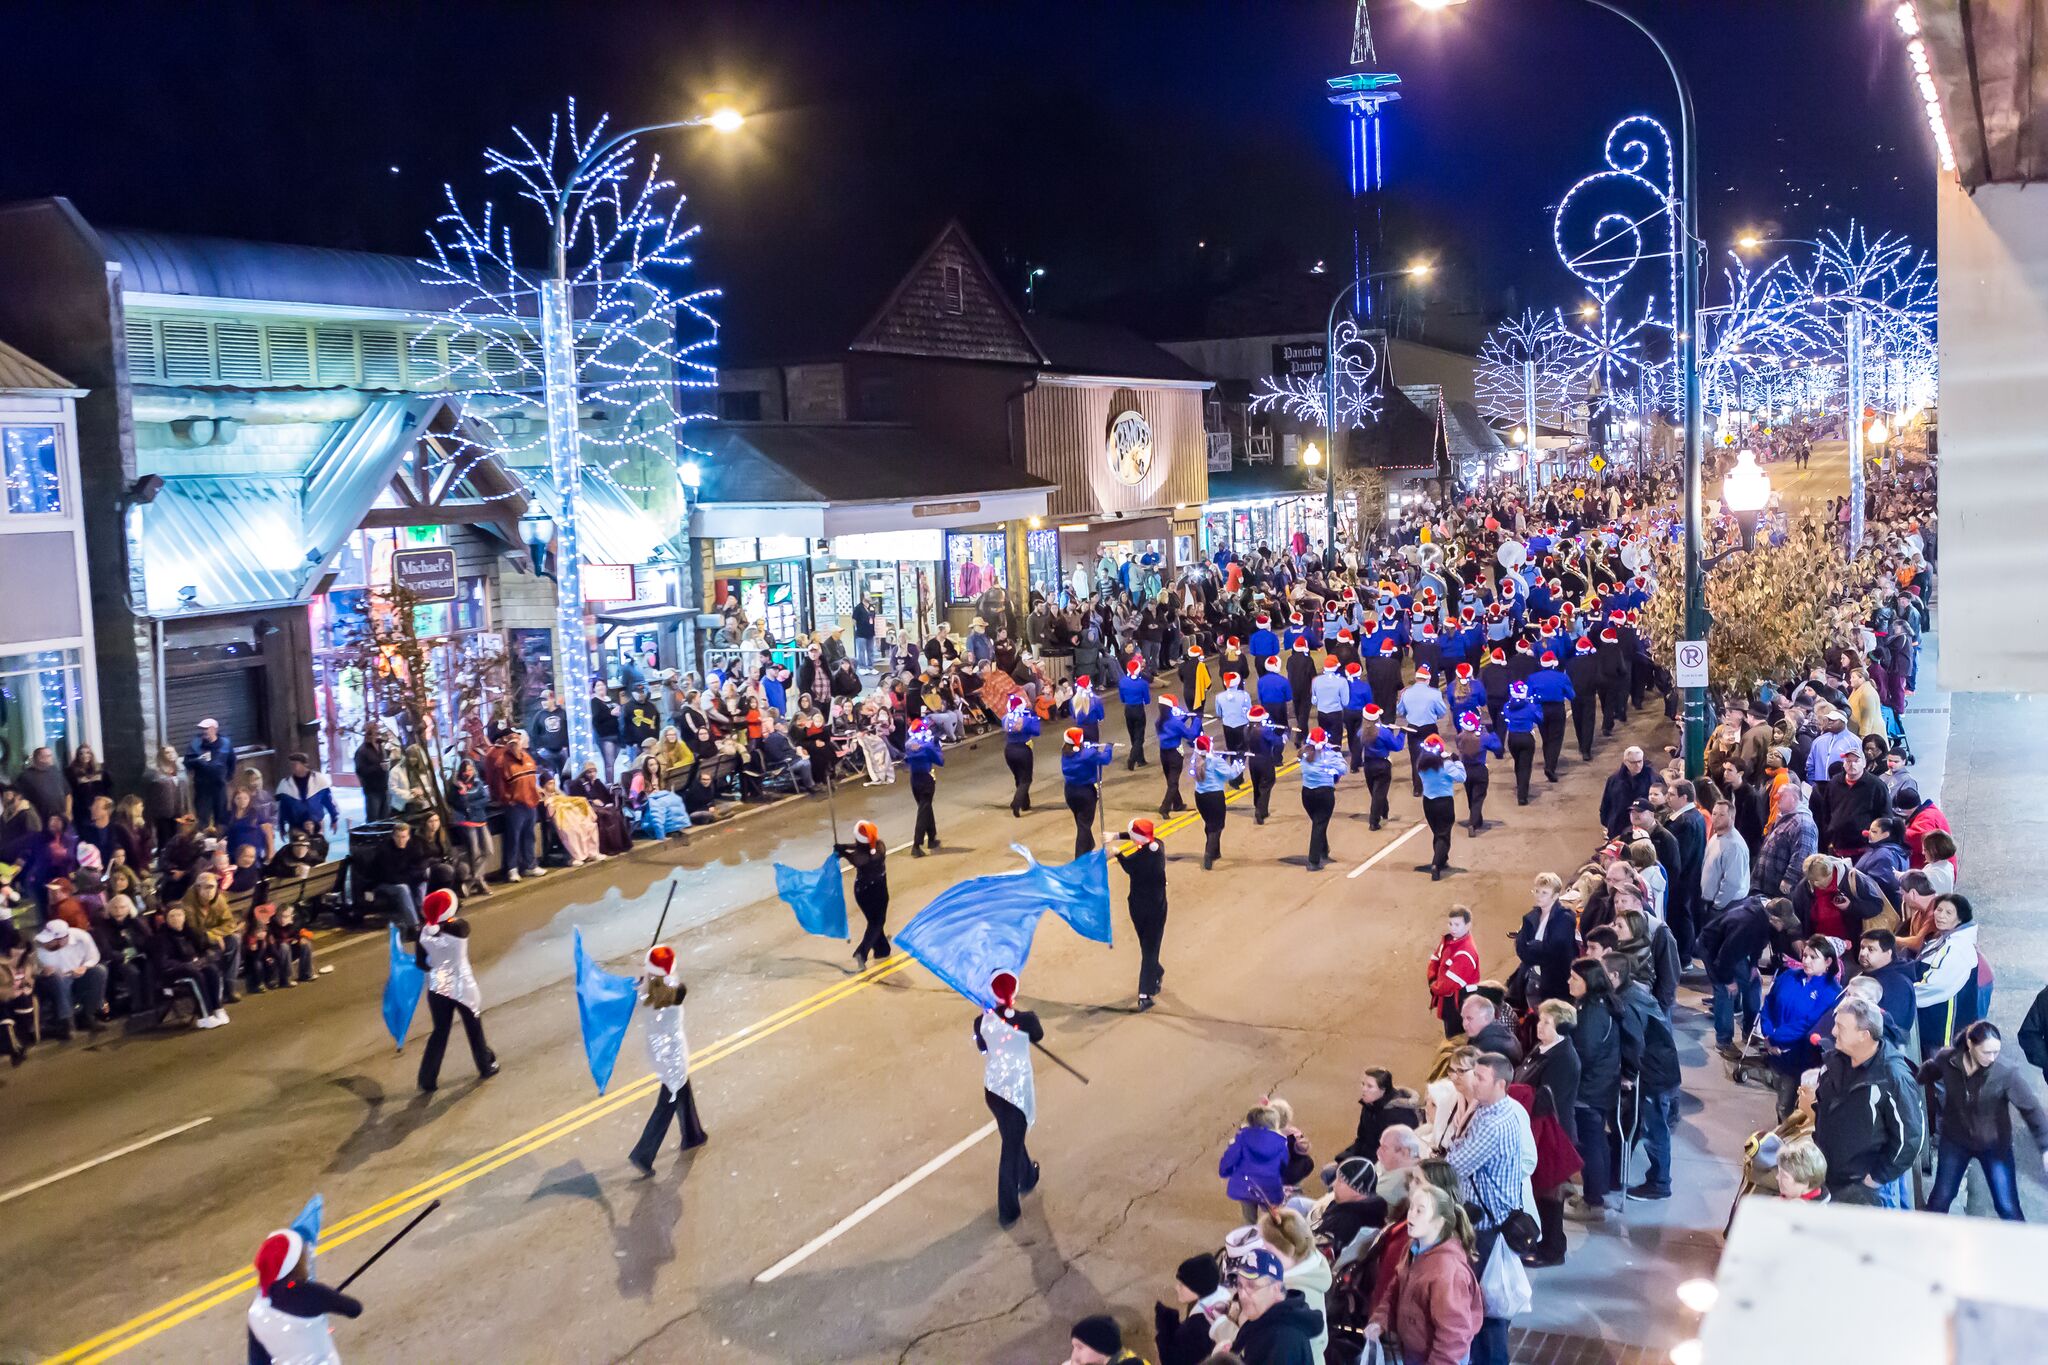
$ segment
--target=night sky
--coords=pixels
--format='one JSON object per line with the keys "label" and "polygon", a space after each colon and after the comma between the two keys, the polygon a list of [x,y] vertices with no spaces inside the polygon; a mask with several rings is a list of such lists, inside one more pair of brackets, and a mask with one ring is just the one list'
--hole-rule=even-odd
{"label": "night sky", "polygon": [[[93,222],[417,253],[446,181],[477,191],[482,150],[515,123],[539,127],[566,95],[635,123],[680,116],[722,91],[756,115],[735,138],[688,132],[657,137],[705,225],[705,275],[722,286],[727,361],[841,347],[946,218],[959,215],[1012,286],[1041,264],[1041,308],[1111,317],[1153,332],[1187,331],[1186,301],[1252,273],[1348,256],[1343,123],[1321,86],[1349,64],[1351,0],[951,3],[539,3],[30,5],[0,5],[9,65],[0,87],[0,199],[65,193]],[[1576,0],[1473,0],[1438,16],[1374,0],[1379,65],[1404,77],[1388,133],[1388,232],[1393,253],[1428,252],[1483,310],[1577,298],[1551,251],[1549,205],[1599,162],[1600,136],[1620,116],[1649,111],[1676,125],[1670,84],[1650,47],[1622,21]],[[1746,226],[1799,238],[1856,218],[1933,247],[1933,159],[1889,5],[1876,0],[1636,0],[1687,67],[1701,111],[1703,229],[1719,251]]]}

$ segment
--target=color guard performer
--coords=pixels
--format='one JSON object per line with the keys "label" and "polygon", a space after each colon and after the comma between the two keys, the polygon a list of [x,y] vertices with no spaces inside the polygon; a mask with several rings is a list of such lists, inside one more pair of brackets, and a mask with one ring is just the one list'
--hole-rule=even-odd
{"label": "color guard performer", "polygon": [[356,1319],[364,1310],[360,1301],[313,1279],[312,1250],[297,1231],[283,1228],[267,1236],[253,1261],[258,1291],[247,1312],[247,1343],[249,1365],[341,1365],[328,1320],[330,1313]]}
{"label": "color guard performer", "polygon": [[437,1088],[438,1076],[453,1022],[459,1013],[479,1078],[490,1078],[500,1070],[480,1023],[481,997],[468,951],[469,923],[458,916],[458,903],[453,893],[444,888],[428,892],[422,903],[423,924],[415,947],[416,963],[424,973],[432,1030],[423,1051],[418,1076],[419,1090],[430,1093]]}
{"label": "color guard performer", "polygon": [[856,841],[849,844],[835,844],[834,848],[854,869],[854,898],[866,922],[866,930],[854,954],[857,971],[865,969],[869,956],[885,960],[892,952],[886,932],[886,919],[889,903],[886,863],[887,850],[880,838],[878,828],[872,821],[860,821],[855,828]]}
{"label": "color guard performer", "polygon": [[1025,1135],[1035,1119],[1035,1090],[1030,1046],[1043,1038],[1043,1027],[1034,1012],[1015,1008],[1018,977],[1011,971],[998,971],[992,976],[988,987],[998,1004],[978,1015],[974,1027],[976,1046],[985,1056],[984,1083],[985,1101],[996,1122],[1001,1141],[997,1195],[999,1223],[1006,1228],[1014,1224],[1021,1214],[1020,1196],[1030,1193],[1039,1182],[1039,1165],[1029,1157]]}
{"label": "color guard performer", "polygon": [[1134,819],[1128,827],[1130,842],[1116,852],[1117,861],[1129,878],[1128,911],[1142,952],[1137,994],[1140,1012],[1151,1009],[1164,978],[1160,955],[1167,914],[1164,844],[1155,837],[1155,828],[1151,820]]}
{"label": "color guard performer", "polygon": [[643,968],[641,1004],[647,1006],[646,1043],[651,1065],[660,1081],[653,1110],[628,1160],[645,1177],[652,1177],[654,1159],[672,1121],[679,1122],[681,1149],[686,1152],[709,1141],[700,1122],[689,1078],[689,1048],[686,1033],[683,1002],[688,991],[675,971],[675,953],[669,945],[658,945],[648,951]]}

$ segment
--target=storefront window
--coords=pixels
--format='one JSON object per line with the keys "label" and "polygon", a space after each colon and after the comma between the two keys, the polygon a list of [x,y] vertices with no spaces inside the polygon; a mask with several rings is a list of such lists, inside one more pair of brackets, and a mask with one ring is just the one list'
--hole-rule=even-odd
{"label": "storefront window", "polygon": [[11,778],[26,766],[35,748],[51,747],[59,766],[66,764],[83,736],[83,706],[80,653],[75,648],[20,655],[0,655],[0,778]]}
{"label": "storefront window", "polygon": [[973,603],[992,586],[1007,586],[1006,536],[1000,532],[948,532],[946,538],[946,564],[950,603]]}
{"label": "storefront window", "polygon": [[1031,589],[1050,596],[1056,593],[1060,577],[1058,542],[1058,532],[1051,528],[1028,531],[1026,536],[1027,570]]}
{"label": "storefront window", "polygon": [[61,515],[64,511],[63,484],[56,427],[46,426],[11,425],[0,428],[0,479],[4,479],[7,512],[16,515]]}

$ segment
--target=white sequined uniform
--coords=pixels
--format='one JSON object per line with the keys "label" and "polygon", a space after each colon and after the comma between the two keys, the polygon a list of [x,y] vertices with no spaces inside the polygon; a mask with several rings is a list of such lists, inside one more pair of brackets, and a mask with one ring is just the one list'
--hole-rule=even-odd
{"label": "white sequined uniform", "polygon": [[326,1316],[302,1317],[283,1312],[272,1305],[265,1293],[259,1292],[249,1308],[247,1318],[249,1331],[269,1354],[274,1365],[341,1365]]}
{"label": "white sequined uniform", "polygon": [[646,1045],[652,1067],[670,1093],[677,1094],[688,1079],[689,1046],[687,1041],[683,1004],[679,1004],[651,1010],[647,1016]]}
{"label": "white sequined uniform", "polygon": [[473,1013],[481,1014],[480,990],[470,963],[467,939],[443,933],[438,926],[428,925],[421,930],[420,941],[427,959],[426,986],[433,993],[463,1004]]}
{"label": "white sequined uniform", "polygon": [[1023,1031],[1010,1025],[995,1010],[986,1010],[980,1020],[980,1036],[986,1046],[984,1086],[986,1090],[1008,1101],[1023,1113],[1028,1125],[1035,1122],[1035,1092],[1029,1038]]}

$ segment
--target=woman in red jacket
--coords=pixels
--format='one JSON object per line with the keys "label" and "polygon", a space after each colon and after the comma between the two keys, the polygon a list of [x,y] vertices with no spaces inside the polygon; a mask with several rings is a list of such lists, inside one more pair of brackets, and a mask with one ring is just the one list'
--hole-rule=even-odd
{"label": "woman in red jacket", "polygon": [[1377,1308],[1364,1334],[1369,1342],[1390,1334],[1399,1345],[1402,1360],[1410,1365],[1462,1365],[1480,1328],[1484,1312],[1483,1298],[1473,1266],[1474,1231],[1464,1210],[1453,1196],[1435,1185],[1413,1184],[1408,1202],[1407,1228],[1411,1244],[1410,1256],[1398,1269],[1392,1294]]}

